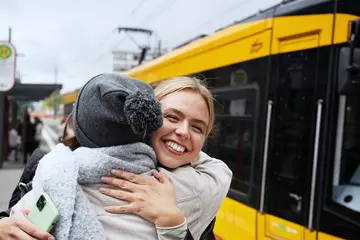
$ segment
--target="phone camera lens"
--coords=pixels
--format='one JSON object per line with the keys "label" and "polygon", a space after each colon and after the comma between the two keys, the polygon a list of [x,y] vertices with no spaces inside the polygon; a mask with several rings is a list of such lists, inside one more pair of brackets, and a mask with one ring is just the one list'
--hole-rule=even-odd
{"label": "phone camera lens", "polygon": [[36,204],[37,207],[39,211],[42,211],[46,204],[46,200],[44,196],[42,195],[41,195],[38,200]]}

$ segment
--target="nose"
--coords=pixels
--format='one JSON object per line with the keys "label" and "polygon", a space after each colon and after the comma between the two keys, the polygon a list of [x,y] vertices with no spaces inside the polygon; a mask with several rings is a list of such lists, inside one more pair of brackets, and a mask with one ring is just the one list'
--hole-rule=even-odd
{"label": "nose", "polygon": [[175,133],[183,140],[184,140],[188,139],[190,135],[189,132],[189,125],[184,122],[185,123],[180,124],[175,130]]}

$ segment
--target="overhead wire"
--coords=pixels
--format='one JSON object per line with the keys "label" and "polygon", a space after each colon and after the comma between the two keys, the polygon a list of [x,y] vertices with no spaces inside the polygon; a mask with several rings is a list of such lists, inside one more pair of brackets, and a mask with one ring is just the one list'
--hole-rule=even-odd
{"label": "overhead wire", "polygon": [[[124,21],[126,20],[137,12],[141,7],[147,0],[141,0],[138,5],[137,5],[130,11],[128,13],[123,19],[122,21]],[[97,44],[97,46],[105,44],[109,39],[109,38],[117,29],[117,27],[115,27],[106,35],[101,42]],[[108,52],[108,49],[107,51],[102,53],[98,55],[98,57],[94,59],[94,62],[97,62],[105,56]],[[74,62],[73,66],[78,64],[81,60],[82,62],[84,58],[83,56],[81,59],[74,61]],[[118,42],[116,46],[120,44]]]}
{"label": "overhead wire", "polygon": [[[141,0],[141,2],[130,11],[132,12],[130,12],[124,17],[122,21],[126,21],[130,16],[134,15],[147,0]],[[112,34],[116,29],[117,31],[117,26],[111,30],[110,34]],[[106,42],[108,39],[108,37],[104,38],[105,41],[102,42]]]}
{"label": "overhead wire", "polygon": [[[230,7],[222,11],[215,14],[209,19],[202,23],[183,32],[179,34],[174,35],[167,40],[163,42],[164,46],[168,45],[175,39],[182,35],[186,32],[192,31],[210,23],[217,17],[221,15],[224,15],[230,12],[235,10],[240,4],[245,4],[243,3],[247,2],[251,0],[243,0],[239,2],[238,2]],[[161,4],[158,8],[151,12],[144,18],[140,21],[139,25],[144,24],[148,25],[150,21],[151,22],[157,19],[169,9],[176,1],[177,0],[172,0],[171,2],[165,1],[165,4]],[[125,35],[121,40],[114,45],[112,47],[101,54],[95,59],[94,58],[94,63],[96,63],[97,62],[108,54],[109,54],[109,50],[113,50],[120,46],[126,39]],[[126,19],[136,13],[142,6],[147,0],[143,0],[136,6],[135,6],[128,16],[127,15]],[[110,32],[113,33],[117,28],[116,28]]]}
{"label": "overhead wire", "polygon": [[[166,5],[165,3],[164,7],[165,8],[159,8],[158,11],[154,11],[151,15],[151,13],[146,17],[142,20],[140,24],[150,24],[148,23],[157,19],[159,17],[164,13],[166,12],[166,10],[170,8],[176,1],[177,0],[172,0],[171,2],[167,2],[166,0],[166,3],[170,3]],[[152,17],[154,16],[154,18],[150,18]]]}
{"label": "overhead wire", "polygon": [[[142,25],[146,23],[149,23],[150,19],[150,17],[155,16],[153,15],[158,14],[151,20],[153,21],[159,17],[163,13],[172,5],[176,2],[176,0],[172,0],[170,3],[167,1],[165,1],[165,4],[159,5],[161,6],[153,11],[153,12],[149,14],[144,18],[140,21],[139,25]],[[125,37],[122,38],[115,46],[117,47],[123,43],[125,39]],[[161,13],[159,14],[156,13],[160,12],[161,10]]]}
{"label": "overhead wire", "polygon": [[143,4],[143,2],[144,4],[146,0],[143,0],[132,10],[130,15],[134,15],[134,14]]}
{"label": "overhead wire", "polygon": [[[143,25],[143,24],[151,22],[150,19],[153,15],[155,17],[151,20],[153,21],[163,14],[166,10],[176,2],[176,0],[172,0],[170,3],[167,1],[165,1],[165,4],[161,4],[159,8],[155,9],[155,11],[150,12],[147,16],[140,21],[139,25]],[[126,40],[126,37],[125,35],[122,39],[111,48],[102,53],[100,56],[95,59],[95,62],[99,61],[101,59],[106,56],[109,52],[110,49],[110,51],[118,47]],[[134,41],[133,37],[131,40]],[[128,34],[127,36],[130,37]],[[161,14],[160,12],[161,10]],[[137,43],[136,45],[138,45]]]}
{"label": "overhead wire", "polygon": [[245,4],[243,3],[247,2],[251,0],[243,0],[239,2],[238,2],[230,7],[222,11],[215,14],[209,19],[194,27],[190,28],[185,31],[184,31],[179,34],[174,35],[168,39],[164,41],[163,45],[165,46],[170,45],[169,43],[173,42],[173,40],[180,38],[178,37],[184,35],[185,32],[191,32],[204,26],[210,23],[217,17],[221,15],[224,15],[235,10],[240,4]]}

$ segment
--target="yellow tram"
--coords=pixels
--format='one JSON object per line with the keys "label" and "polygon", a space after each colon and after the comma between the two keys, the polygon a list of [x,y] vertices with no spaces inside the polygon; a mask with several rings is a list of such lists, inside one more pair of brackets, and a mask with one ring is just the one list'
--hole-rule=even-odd
{"label": "yellow tram", "polygon": [[198,75],[207,79],[216,99],[216,137],[209,139],[204,150],[209,154],[226,162],[234,174],[230,190],[217,215],[215,233],[219,239],[292,239],[301,240],[360,239],[360,48],[360,2],[356,0],[289,0],[202,38],[184,45],[165,55],[128,71],[126,75],[154,84],[169,77],[181,75]]}

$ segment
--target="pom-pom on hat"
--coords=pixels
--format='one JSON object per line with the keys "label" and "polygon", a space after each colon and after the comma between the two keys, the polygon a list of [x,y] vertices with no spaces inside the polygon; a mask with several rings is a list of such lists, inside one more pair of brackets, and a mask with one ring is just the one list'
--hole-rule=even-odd
{"label": "pom-pom on hat", "polygon": [[91,79],[81,88],[73,108],[73,125],[75,132],[76,138],[80,145],[85,147],[94,148],[128,144],[136,142],[143,142],[147,136],[161,127],[163,120],[160,102],[156,100],[154,92],[151,86],[147,83],[124,76],[116,74],[101,74]]}

